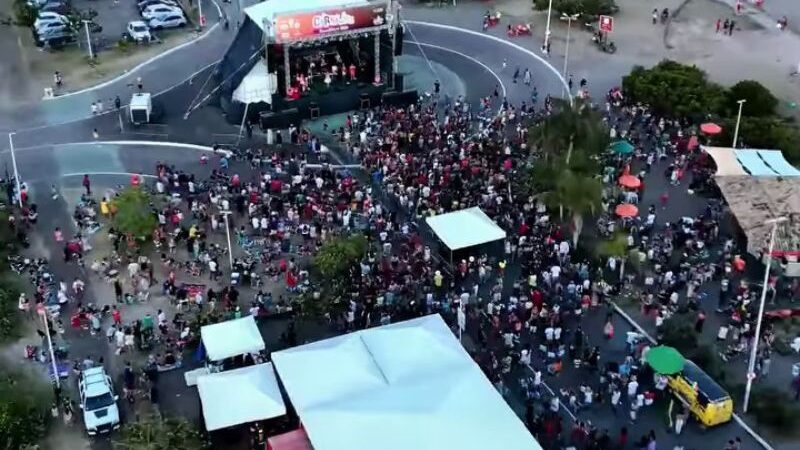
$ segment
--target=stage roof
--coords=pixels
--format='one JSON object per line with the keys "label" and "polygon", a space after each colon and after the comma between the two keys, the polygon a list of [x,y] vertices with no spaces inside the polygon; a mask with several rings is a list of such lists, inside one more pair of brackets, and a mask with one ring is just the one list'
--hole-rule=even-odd
{"label": "stage roof", "polygon": [[319,10],[339,9],[353,7],[384,4],[389,3],[386,1],[350,0],[299,0],[295,1],[283,0],[266,0],[244,9],[245,14],[263,30],[264,21],[272,22],[276,16],[292,13]]}
{"label": "stage roof", "polygon": [[506,232],[498,226],[478,207],[474,207],[426,218],[427,223],[442,242],[451,250],[458,250],[506,238]]}
{"label": "stage roof", "polygon": [[265,344],[252,315],[241,318],[201,327],[201,338],[209,360],[216,361],[249,353],[256,353],[265,349]]}
{"label": "stage roof", "polygon": [[433,315],[385,326],[361,331],[273,353],[273,362],[289,397],[315,450],[370,450],[378,448],[385,450],[440,450],[444,448],[456,448],[460,450],[484,450],[490,448],[509,450],[541,450],[540,446],[460,344],[439,315]]}
{"label": "stage roof", "polygon": [[286,415],[286,410],[274,371],[270,363],[256,365],[202,376],[198,377],[197,385],[202,405],[203,414],[207,430],[212,431],[237,425]]}

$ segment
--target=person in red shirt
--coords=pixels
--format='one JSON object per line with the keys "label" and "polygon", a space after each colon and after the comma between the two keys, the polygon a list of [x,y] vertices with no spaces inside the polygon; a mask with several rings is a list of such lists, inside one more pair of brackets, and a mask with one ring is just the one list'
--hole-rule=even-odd
{"label": "person in red shirt", "polygon": [[116,305],[115,304],[112,308],[112,318],[115,325],[120,325],[122,321],[121,318],[121,313],[118,309]]}

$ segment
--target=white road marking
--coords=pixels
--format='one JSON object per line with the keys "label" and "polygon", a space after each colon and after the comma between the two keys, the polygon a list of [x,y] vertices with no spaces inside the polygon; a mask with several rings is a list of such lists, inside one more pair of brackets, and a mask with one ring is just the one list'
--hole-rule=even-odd
{"label": "white road marking", "polygon": [[432,44],[407,40],[403,41],[408,43],[436,49],[456,54],[477,64],[490,73],[498,82],[502,90],[503,96],[507,97],[507,90],[505,85],[497,73],[491,69],[488,65],[473,57],[456,50],[450,48]]}

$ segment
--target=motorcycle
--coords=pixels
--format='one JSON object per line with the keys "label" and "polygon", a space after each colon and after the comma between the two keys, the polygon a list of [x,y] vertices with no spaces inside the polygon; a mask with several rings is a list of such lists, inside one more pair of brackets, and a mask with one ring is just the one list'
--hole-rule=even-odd
{"label": "motorcycle", "polygon": [[617,48],[613,41],[609,41],[599,33],[597,33],[592,36],[592,41],[601,51],[612,54],[616,52]]}
{"label": "motorcycle", "polygon": [[509,25],[507,32],[509,37],[529,36],[532,34],[532,28],[531,24],[523,23],[524,24]]}

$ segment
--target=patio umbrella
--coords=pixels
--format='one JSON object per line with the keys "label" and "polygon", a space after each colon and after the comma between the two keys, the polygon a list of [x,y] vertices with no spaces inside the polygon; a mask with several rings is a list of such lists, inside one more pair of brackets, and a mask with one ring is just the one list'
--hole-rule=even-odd
{"label": "patio umbrella", "polygon": [[684,367],[685,359],[675,348],[661,345],[650,349],[646,355],[646,361],[655,372],[664,375],[672,375],[681,371]]}
{"label": "patio umbrella", "polygon": [[641,180],[637,177],[633,175],[622,175],[618,181],[620,185],[627,188],[634,189],[641,187]]}
{"label": "patio umbrella", "polygon": [[621,204],[616,207],[615,211],[618,216],[625,218],[629,218],[634,217],[638,215],[638,209],[635,205],[626,203],[625,204]]}
{"label": "patio umbrella", "polygon": [[615,142],[610,145],[610,148],[615,154],[626,155],[634,152],[634,147],[631,143],[625,140],[621,140]]}
{"label": "patio umbrella", "polygon": [[722,130],[722,128],[718,125],[710,122],[708,123],[701,124],[700,129],[703,133],[710,135],[714,135],[719,134]]}

